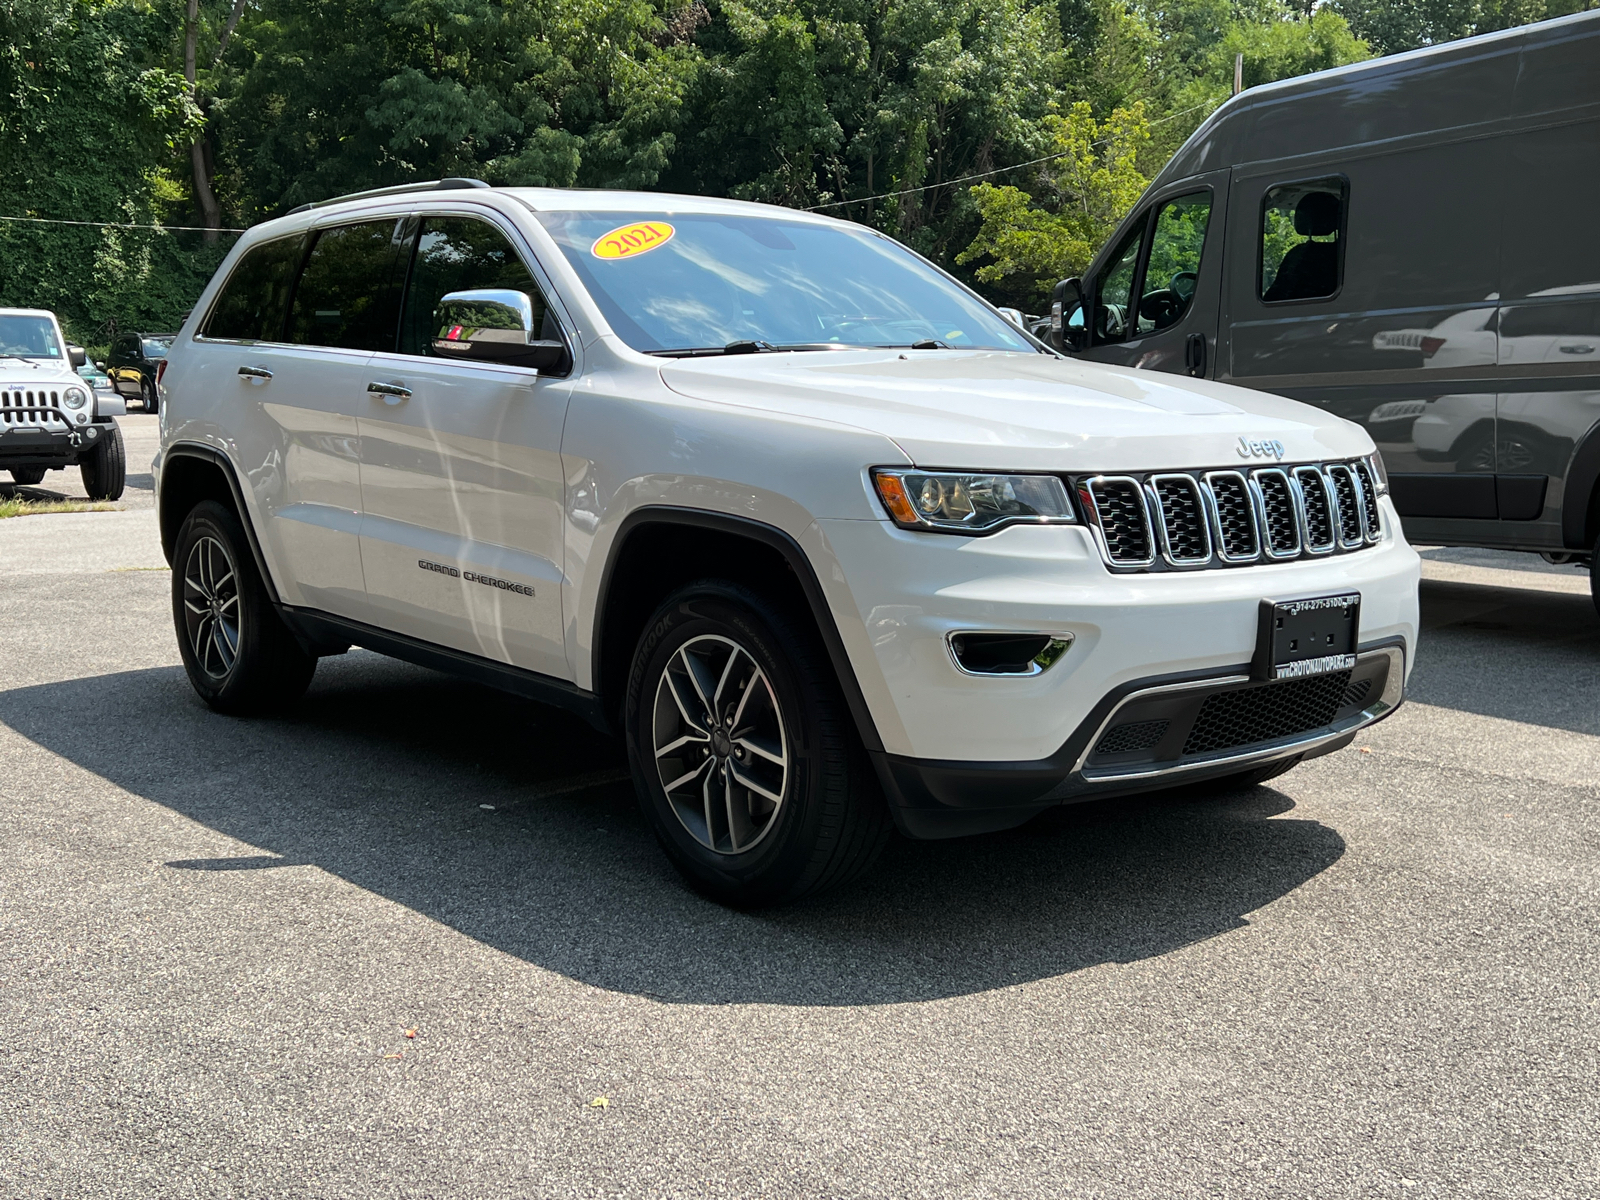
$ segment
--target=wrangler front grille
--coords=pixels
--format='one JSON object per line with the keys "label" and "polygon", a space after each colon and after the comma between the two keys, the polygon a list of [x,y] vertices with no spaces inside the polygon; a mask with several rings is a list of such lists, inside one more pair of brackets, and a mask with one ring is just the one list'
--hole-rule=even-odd
{"label": "wrangler front grille", "polygon": [[1369,464],[1360,461],[1273,467],[1074,477],[1069,480],[1109,566],[1117,570],[1158,570],[1240,566],[1362,550],[1380,539],[1379,508]]}
{"label": "wrangler front grille", "polygon": [[60,410],[60,390],[0,390],[0,430],[22,427],[47,429],[67,426],[68,422]]}

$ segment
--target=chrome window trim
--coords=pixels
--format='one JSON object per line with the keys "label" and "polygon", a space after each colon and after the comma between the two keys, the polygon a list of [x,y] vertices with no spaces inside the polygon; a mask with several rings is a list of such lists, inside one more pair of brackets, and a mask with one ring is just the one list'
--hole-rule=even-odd
{"label": "chrome window trim", "polygon": [[[1262,557],[1264,541],[1262,535],[1261,514],[1258,509],[1256,496],[1249,479],[1241,470],[1215,470],[1204,473],[1201,477],[1202,491],[1210,507],[1209,513],[1212,523],[1214,549],[1216,556],[1224,562],[1241,564],[1256,562]],[[1246,556],[1233,556],[1228,553],[1221,523],[1220,507],[1216,499],[1213,480],[1222,477],[1237,479],[1243,488],[1255,547],[1254,552]]]}
{"label": "chrome window trim", "polygon": [[[1160,555],[1170,566],[1199,566],[1211,561],[1213,553],[1209,513],[1203,491],[1195,477],[1185,473],[1167,472],[1146,476],[1147,505],[1159,524]],[[1180,482],[1190,490],[1199,509],[1201,529],[1205,539],[1205,552],[1201,556],[1180,558],[1172,552],[1168,526],[1159,489],[1162,483],[1169,480]]]}

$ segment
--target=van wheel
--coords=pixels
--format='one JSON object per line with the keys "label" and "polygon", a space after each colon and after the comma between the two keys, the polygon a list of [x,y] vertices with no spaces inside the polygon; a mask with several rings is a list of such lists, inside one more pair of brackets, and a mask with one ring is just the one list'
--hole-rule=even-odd
{"label": "van wheel", "polygon": [[693,887],[719,902],[743,908],[777,904],[842,884],[862,873],[877,858],[891,829],[887,807],[873,779],[832,670],[814,634],[764,598],[731,582],[702,581],[673,594],[651,618],[635,652],[625,702],[625,729],[630,765],[644,814],[669,858]]}
{"label": "van wheel", "polygon": [[36,485],[42,481],[46,473],[46,467],[30,467],[28,468],[11,468],[9,472],[16,484],[23,485]]}
{"label": "van wheel", "polygon": [[196,692],[216,711],[240,715],[276,709],[297,699],[310,683],[317,661],[300,647],[271,606],[237,516],[216,501],[203,501],[191,511],[180,529],[173,558],[172,597],[175,626],[185,669]]}
{"label": "van wheel", "polygon": [[119,427],[114,423],[102,427],[102,436],[88,453],[79,460],[81,478],[88,498],[98,501],[115,501],[122,496],[125,485],[125,447]]}
{"label": "van wheel", "polygon": [[159,402],[156,388],[150,380],[144,378],[140,385],[140,392],[144,412],[153,414],[159,411]]}

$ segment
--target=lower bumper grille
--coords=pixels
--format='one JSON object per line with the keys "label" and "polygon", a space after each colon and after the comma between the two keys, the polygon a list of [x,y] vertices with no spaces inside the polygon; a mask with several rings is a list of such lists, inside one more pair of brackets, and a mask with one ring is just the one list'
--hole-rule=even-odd
{"label": "lower bumper grille", "polygon": [[1183,747],[1183,755],[1205,754],[1308,733],[1332,722],[1350,684],[1351,672],[1345,671],[1213,695],[1206,699]]}

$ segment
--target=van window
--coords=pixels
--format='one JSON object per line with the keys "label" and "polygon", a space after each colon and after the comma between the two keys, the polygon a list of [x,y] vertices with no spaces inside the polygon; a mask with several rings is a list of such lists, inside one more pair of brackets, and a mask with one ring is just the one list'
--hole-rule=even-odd
{"label": "van window", "polygon": [[1136,266],[1147,222],[1141,219],[1129,232],[1110,259],[1098,286],[1095,307],[1094,343],[1122,342],[1132,335],[1132,322],[1129,318]]}
{"label": "van window", "polygon": [[[281,339],[290,285],[300,261],[304,244],[303,234],[262,242],[248,250],[235,267],[213,307],[201,334],[205,338],[225,340],[274,341]],[[131,339],[120,339],[115,352],[119,357],[130,356],[136,348]]]}
{"label": "van window", "polygon": [[1345,183],[1338,177],[1275,186],[1267,190],[1262,205],[1260,298],[1267,303],[1332,298],[1342,285],[1342,253],[1341,236],[1344,224]]}
{"label": "van window", "polygon": [[1211,207],[1210,192],[1197,192],[1163,202],[1156,218],[1149,256],[1141,285],[1138,330],[1141,335],[1167,328],[1181,320],[1191,303],[1195,293]]}
{"label": "van window", "polygon": [[392,350],[395,343],[403,258],[399,253],[405,222],[391,218],[332,227],[320,230],[294,292],[287,339],[290,343],[364,350]]}
{"label": "van window", "polygon": [[562,337],[553,315],[546,308],[541,289],[510,243],[496,227],[482,220],[462,217],[428,217],[422,225],[406,300],[399,350],[404,354],[431,355],[431,340],[437,332],[432,327],[433,312],[441,299],[451,292],[480,289],[503,289],[524,292],[533,299],[535,324],[542,326],[540,336],[553,341]]}

